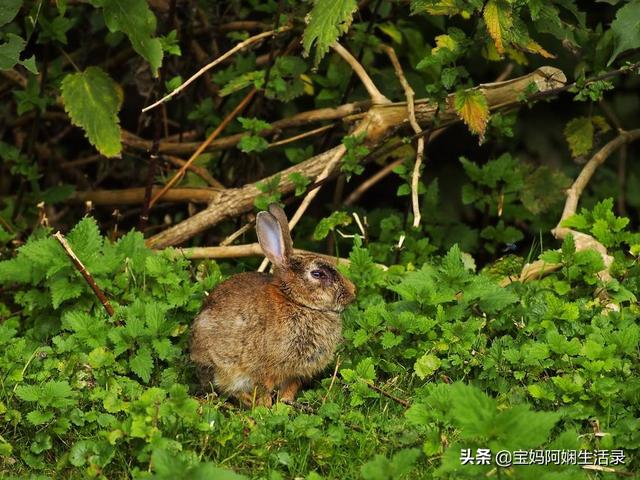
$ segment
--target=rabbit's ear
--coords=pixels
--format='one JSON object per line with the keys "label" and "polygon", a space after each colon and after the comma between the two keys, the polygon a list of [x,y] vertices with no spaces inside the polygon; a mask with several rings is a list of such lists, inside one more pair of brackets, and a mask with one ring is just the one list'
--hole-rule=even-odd
{"label": "rabbit's ear", "polygon": [[265,255],[275,266],[284,267],[287,261],[287,258],[284,236],[279,222],[270,212],[259,212],[256,221],[256,229],[259,243]]}
{"label": "rabbit's ear", "polygon": [[293,247],[292,240],[290,232],[286,215],[283,209],[277,203],[273,203],[269,205],[268,210],[276,219],[280,226],[284,242],[284,251],[287,258],[293,254]]}

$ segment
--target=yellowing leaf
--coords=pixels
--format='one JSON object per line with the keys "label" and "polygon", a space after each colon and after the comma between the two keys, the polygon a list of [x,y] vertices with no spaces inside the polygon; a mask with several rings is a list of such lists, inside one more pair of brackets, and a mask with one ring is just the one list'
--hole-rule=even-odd
{"label": "yellowing leaf", "polygon": [[489,110],[486,98],[480,90],[462,90],[455,93],[454,106],[456,111],[460,117],[473,133],[477,134],[480,138],[480,142],[484,140],[484,135],[489,117]]}
{"label": "yellowing leaf", "polygon": [[447,49],[454,53],[458,48],[458,43],[454,38],[449,35],[439,35],[435,37],[436,45],[432,50],[432,54],[436,54],[439,50],[443,49]]}
{"label": "yellowing leaf", "polygon": [[460,9],[456,5],[456,0],[443,0],[432,5],[426,7],[427,12],[432,15],[444,15],[451,16],[456,14],[460,12]]}
{"label": "yellowing leaf", "polygon": [[546,58],[556,58],[555,56],[547,51],[539,44],[533,40],[529,40],[525,47],[524,47],[528,52],[538,54]]}
{"label": "yellowing leaf", "polygon": [[489,0],[485,6],[483,13],[483,17],[489,33],[494,41],[497,52],[501,55],[504,54],[505,49],[506,37],[513,25],[513,21],[510,7],[506,2],[499,0]]}
{"label": "yellowing leaf", "polygon": [[117,115],[121,105],[122,95],[117,84],[100,67],[89,67],[85,71],[68,75],[63,79],[61,88],[64,106],[73,124],[82,128],[91,144],[102,154],[108,157],[119,155],[121,151],[119,120]]}
{"label": "yellowing leaf", "polygon": [[593,135],[594,133],[593,124],[588,117],[578,117],[567,123],[564,132],[565,137],[569,145],[573,157],[577,157],[586,154],[591,150],[593,143]]}
{"label": "yellowing leaf", "polygon": [[580,117],[573,119],[567,123],[564,132],[565,137],[569,145],[573,157],[577,157],[589,153],[593,147],[594,130],[597,128],[601,134],[610,130],[610,126],[602,116],[594,116],[592,117]]}

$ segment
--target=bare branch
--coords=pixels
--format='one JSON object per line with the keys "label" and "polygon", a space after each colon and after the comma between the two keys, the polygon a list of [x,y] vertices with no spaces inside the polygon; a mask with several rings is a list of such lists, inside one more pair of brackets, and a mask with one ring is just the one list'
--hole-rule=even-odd
{"label": "bare branch", "polygon": [[388,104],[391,103],[378,89],[370,77],[355,57],[339,43],[335,42],[331,46],[349,65],[360,79],[368,93],[374,105]]}
{"label": "bare branch", "polygon": [[227,58],[250,45],[256,43],[265,38],[281,33],[290,29],[292,27],[285,26],[275,30],[266,31],[253,36],[241,42],[213,61],[203,67],[182,84],[167,95],[156,102],[142,109],[143,113],[148,111],[169,100],[183,90],[206,72],[222,62]]}
{"label": "bare branch", "polygon": [[74,265],[84,278],[102,304],[105,310],[111,318],[114,314],[114,310],[109,301],[102,290],[100,289],[91,275],[83,264],[73,251],[69,244],[62,234],[59,231],[53,235],[59,242]]}
{"label": "bare branch", "polygon": [[209,136],[192,155],[189,159],[170,180],[150,201],[149,207],[151,207],[169,191],[173,185],[179,181],[183,176],[187,169],[206,148],[246,106],[256,93],[257,91],[254,87],[235,108],[223,120]]}
{"label": "bare branch", "polygon": [[[96,190],[76,192],[70,200],[76,202],[83,202],[90,201],[96,205],[107,205],[118,206],[136,204],[140,204],[144,201],[145,188],[129,188],[131,189],[109,190]],[[169,191],[163,196],[162,200],[166,202],[181,203],[186,203],[207,204],[217,197],[220,191],[212,188],[177,188]],[[152,194],[160,192],[160,187],[153,187]]]}
{"label": "bare branch", "polygon": [[[207,208],[174,226],[148,239],[147,244],[154,249],[178,244],[211,227],[223,220],[251,210],[255,198],[261,193],[255,184],[248,184],[240,188],[218,191]],[[521,95],[532,82],[537,84],[539,90],[557,87],[564,79],[562,72],[551,67],[543,67],[527,75],[501,83],[496,83],[477,87],[485,94],[490,110],[513,108],[521,103]],[[409,121],[406,104],[373,105],[366,114],[357,118],[362,121],[355,130],[366,133],[366,141],[371,145],[376,145],[384,140],[389,134]],[[286,194],[296,188],[288,176],[295,172],[314,177],[321,173],[327,163],[341,147],[335,147],[279,173],[280,177],[279,191]],[[416,101],[416,120],[431,125],[438,108],[427,102]],[[459,118],[449,102],[447,108],[438,114],[442,124],[455,123]],[[274,180],[273,176],[261,181]],[[549,78],[552,73],[553,80]]]}
{"label": "bare branch", "polygon": [[[214,259],[237,258],[263,256],[264,254],[261,247],[258,243],[250,243],[252,244],[203,247],[180,248],[175,250],[178,254],[190,259]],[[338,258],[322,254],[300,249],[294,249],[294,253],[299,254],[313,254],[331,261],[346,264],[350,262],[346,259]]]}
{"label": "bare branch", "polygon": [[[422,132],[416,118],[414,100],[415,94],[412,88],[407,81],[399,61],[395,52],[390,46],[383,45],[383,49],[389,57],[394,68],[396,74],[404,90],[407,103],[408,115],[409,122],[415,134]],[[424,136],[419,136],[417,140],[416,158],[412,174],[411,189],[412,194],[413,226],[415,228],[419,226],[421,221],[421,214],[419,206],[419,186],[420,172],[424,154],[425,140]]]}
{"label": "bare branch", "polygon": [[334,128],[336,124],[332,122],[332,124],[327,125],[296,135],[292,137],[286,138],[282,140],[270,143],[268,146],[270,148],[276,147],[291,143],[326,131]]}
{"label": "bare branch", "polygon": [[[319,192],[320,188],[316,188],[310,191],[309,191],[292,217],[289,221],[289,229],[292,231],[312,201]],[[346,147],[342,144],[337,147],[333,156],[327,163],[325,167],[317,177],[315,181],[317,183],[328,177],[329,175],[337,165],[346,152]],[[257,271],[263,272],[269,263],[267,258],[265,258]]]}
{"label": "bare branch", "polygon": [[[271,123],[271,127],[260,132],[260,136],[268,136],[287,128],[300,127],[308,124],[341,119],[350,115],[361,112],[371,105],[370,101],[345,104],[334,108],[323,108],[299,113],[292,116]],[[202,142],[179,142],[177,136],[174,135],[159,143],[159,153],[179,155],[190,155],[200,146]],[[217,139],[210,143],[204,151],[215,151],[234,147],[246,133],[242,132]],[[152,142],[137,136],[123,129],[122,134],[122,142],[130,148],[147,151],[151,148]],[[197,132],[186,132],[183,137],[189,139],[193,138]]]}
{"label": "bare branch", "polygon": [[[640,138],[640,128],[626,132],[622,132],[615,138],[602,147],[585,165],[572,185],[567,191],[567,198],[561,218],[557,226],[551,231],[556,239],[564,240],[570,233],[574,238],[577,251],[592,249],[596,250],[602,257],[606,268],[597,274],[603,282],[611,281],[609,270],[613,260],[603,245],[590,235],[561,226],[563,221],[575,214],[580,197],[588,183],[599,166],[603,164],[614,151]],[[518,280],[524,282],[538,278],[561,268],[561,264],[550,264],[541,260],[524,265]],[[605,300],[605,295],[602,291],[599,296]],[[505,279],[504,283],[509,283],[511,279]],[[616,307],[610,304],[610,308]]]}

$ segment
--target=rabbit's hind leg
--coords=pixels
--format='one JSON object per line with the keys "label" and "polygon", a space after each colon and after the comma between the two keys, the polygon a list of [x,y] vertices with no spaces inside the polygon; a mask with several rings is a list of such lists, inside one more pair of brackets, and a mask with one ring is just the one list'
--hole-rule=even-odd
{"label": "rabbit's hind leg", "polygon": [[255,385],[252,391],[246,391],[242,392],[238,395],[238,399],[247,407],[251,408],[254,406],[264,406],[268,408],[272,407],[272,393],[274,386],[274,382],[269,380],[264,382],[259,386]]}
{"label": "rabbit's hind leg", "polygon": [[294,402],[296,394],[302,383],[299,378],[293,378],[284,381],[280,386],[279,393],[280,400],[284,402]]}

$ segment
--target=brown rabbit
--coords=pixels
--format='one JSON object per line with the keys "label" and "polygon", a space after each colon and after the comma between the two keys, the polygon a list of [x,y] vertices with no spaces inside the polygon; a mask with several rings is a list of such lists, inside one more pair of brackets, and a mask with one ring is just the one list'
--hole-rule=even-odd
{"label": "brown rabbit", "polygon": [[325,258],[310,254],[294,254],[285,212],[276,204],[271,204],[268,211],[258,213],[256,223],[258,239],[264,254],[273,264],[274,274],[247,272],[233,276],[216,287],[210,294],[192,327],[191,358],[199,368],[203,382],[212,381],[221,390],[240,399],[245,405],[258,404],[270,406],[272,390],[278,387],[280,399],[292,402],[302,382],[320,371],[330,362],[337,344],[341,338],[341,311],[355,299],[355,286],[335,269]]}

